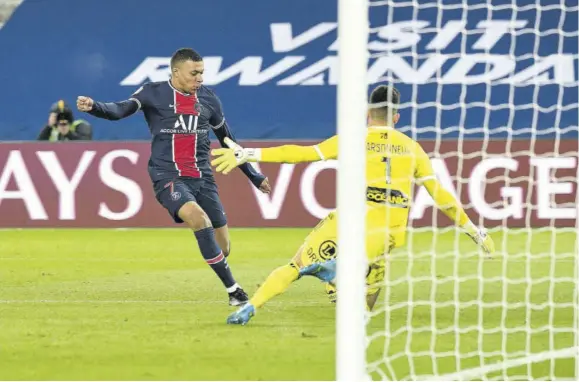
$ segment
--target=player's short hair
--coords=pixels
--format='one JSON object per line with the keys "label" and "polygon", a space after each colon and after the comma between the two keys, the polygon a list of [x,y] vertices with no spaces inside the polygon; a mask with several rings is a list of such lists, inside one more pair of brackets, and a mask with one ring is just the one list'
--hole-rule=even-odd
{"label": "player's short hair", "polygon": [[395,87],[386,85],[380,85],[373,90],[370,96],[369,105],[370,112],[374,118],[382,119],[386,120],[389,115],[394,116],[398,111],[400,100],[400,92]]}
{"label": "player's short hair", "polygon": [[203,60],[200,54],[194,50],[190,48],[181,48],[174,53],[171,58],[170,63],[171,69],[178,63],[187,61],[191,61],[198,62]]}

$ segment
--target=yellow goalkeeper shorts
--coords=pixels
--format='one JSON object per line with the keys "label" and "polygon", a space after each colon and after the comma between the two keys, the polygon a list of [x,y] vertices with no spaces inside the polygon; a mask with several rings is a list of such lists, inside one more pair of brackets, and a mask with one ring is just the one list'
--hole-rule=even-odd
{"label": "yellow goalkeeper shorts", "polygon": [[[390,252],[393,248],[398,246],[396,242],[398,237],[403,240],[397,226],[391,227],[386,224],[383,211],[374,210],[369,210],[366,219],[366,225],[367,229],[366,238],[366,253],[369,264],[367,281],[369,286],[376,284],[382,281],[384,276],[384,256]],[[325,261],[336,257],[337,253],[337,216],[336,211],[332,212],[317,225],[306,238],[304,243],[294,258],[293,263],[299,268],[315,263]]]}

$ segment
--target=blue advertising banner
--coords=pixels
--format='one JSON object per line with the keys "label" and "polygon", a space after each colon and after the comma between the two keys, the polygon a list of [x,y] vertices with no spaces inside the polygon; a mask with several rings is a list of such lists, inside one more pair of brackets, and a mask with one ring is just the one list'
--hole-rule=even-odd
{"label": "blue advertising banner", "polygon": [[[78,95],[86,95],[98,100],[115,101],[126,99],[144,82],[169,80],[169,57],[179,47],[193,47],[205,57],[205,84],[213,88],[222,100],[227,118],[239,139],[323,139],[336,132],[337,37],[337,9],[335,0],[254,0],[242,2],[235,0],[173,0],[169,2],[154,0],[111,0],[89,1],[57,0],[25,0],[0,32],[0,140],[33,140],[47,120],[49,107],[60,98],[73,105]],[[516,138],[577,137],[578,111],[578,15],[577,1],[528,0],[492,1],[490,6],[483,0],[425,0],[420,2],[398,1],[375,1],[370,8],[371,32],[368,45],[370,55],[368,80],[371,85],[393,81],[402,93],[400,127],[417,138],[503,138],[510,135]],[[149,133],[142,116],[133,116],[120,122],[101,121],[89,116],[96,140],[149,140]]]}

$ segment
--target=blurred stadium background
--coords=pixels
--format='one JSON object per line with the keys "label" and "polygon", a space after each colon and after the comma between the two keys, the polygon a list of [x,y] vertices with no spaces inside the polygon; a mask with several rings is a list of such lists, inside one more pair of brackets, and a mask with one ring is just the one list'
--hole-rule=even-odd
{"label": "blurred stadium background", "polygon": [[[205,81],[222,99],[226,116],[238,138],[248,145],[271,145],[282,142],[316,142],[336,133],[336,1],[283,0],[279,1],[102,0],[98,1],[45,0],[0,0],[0,228],[0,298],[0,379],[334,379],[334,315],[316,283],[306,282],[270,306],[269,318],[243,332],[223,327],[228,310],[221,292],[198,254],[189,231],[157,229],[175,226],[155,200],[146,171],[149,149],[147,125],[141,115],[112,123],[74,112],[93,126],[93,142],[32,142],[46,123],[51,105],[61,99],[73,107],[78,94],[105,101],[125,100],[144,82],[168,79],[168,59],[177,48],[190,46],[205,56]],[[476,223],[496,228],[499,251],[521,254],[530,253],[552,264],[525,274],[564,279],[558,301],[576,305],[573,282],[576,247],[578,102],[578,22],[577,1],[491,1],[495,8],[482,1],[427,0],[415,2],[376,2],[371,11],[371,81],[378,84],[392,77],[402,94],[400,129],[423,142],[444,182],[458,194]],[[311,226],[335,206],[335,162],[307,165],[261,165],[262,171],[269,176],[275,192],[270,196],[258,194],[241,174],[217,178],[233,232],[232,265],[251,290],[270,270],[290,258]],[[412,216],[414,228],[448,225],[431,210],[429,198],[420,193]],[[512,374],[540,378],[573,378],[573,361]],[[428,251],[434,233],[427,231],[414,235],[414,251]],[[456,238],[445,233],[436,240],[443,252],[456,250]],[[555,321],[565,328],[574,328],[572,309]],[[537,344],[553,349],[574,346],[568,338],[557,346],[547,338]],[[548,194],[553,182],[568,183],[558,195]],[[539,285],[532,296],[552,295],[554,289]],[[489,20],[510,20],[516,28],[484,23]],[[503,275],[501,263],[491,266],[490,274]],[[520,236],[505,228],[524,228]],[[549,262],[554,253],[562,263]],[[386,357],[377,349],[372,358]]]}

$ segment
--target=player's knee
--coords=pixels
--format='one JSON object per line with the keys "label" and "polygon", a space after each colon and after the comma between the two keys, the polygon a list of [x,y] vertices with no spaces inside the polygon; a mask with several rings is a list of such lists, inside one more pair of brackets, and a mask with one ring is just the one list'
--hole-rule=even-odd
{"label": "player's knee", "polygon": [[206,228],[211,227],[211,222],[209,218],[205,212],[201,208],[198,204],[194,203],[186,203],[179,211],[179,216],[190,228],[194,230],[198,230]]}

